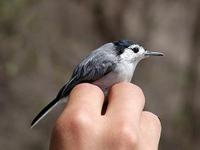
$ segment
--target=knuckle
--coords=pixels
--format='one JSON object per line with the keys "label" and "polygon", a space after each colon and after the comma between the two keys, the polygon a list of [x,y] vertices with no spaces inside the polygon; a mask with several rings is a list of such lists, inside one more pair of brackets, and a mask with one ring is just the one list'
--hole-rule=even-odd
{"label": "knuckle", "polygon": [[117,141],[114,141],[120,145],[117,146],[122,147],[133,147],[137,145],[138,141],[138,135],[139,134],[135,133],[134,132],[133,126],[132,128],[130,125],[124,125],[120,127],[119,127],[117,131],[116,132],[117,138],[118,136]]}
{"label": "knuckle", "polygon": [[66,127],[65,129],[66,121],[62,118],[64,117],[59,117],[56,122],[53,129],[53,134],[57,137],[63,137],[64,134],[66,130]]}
{"label": "knuckle", "polygon": [[66,137],[66,135],[69,135],[79,137],[81,136],[81,134],[89,130],[92,130],[94,126],[93,127],[93,122],[91,117],[90,117],[89,113],[84,111],[78,110],[76,111],[68,112],[67,117],[63,115],[60,116],[57,120],[53,129],[53,132],[54,136],[55,136],[62,139]]}
{"label": "knuckle", "polygon": [[89,114],[88,112],[79,110],[77,111],[75,111],[70,114],[70,117],[68,121],[68,127],[76,130],[82,130],[87,129],[91,127],[93,123],[92,119]]}
{"label": "knuckle", "polygon": [[143,113],[144,115],[147,119],[149,123],[149,125],[150,125],[155,128],[159,130],[160,131],[162,127],[161,128],[161,124],[160,120],[157,115],[153,114],[152,112],[144,111]]}

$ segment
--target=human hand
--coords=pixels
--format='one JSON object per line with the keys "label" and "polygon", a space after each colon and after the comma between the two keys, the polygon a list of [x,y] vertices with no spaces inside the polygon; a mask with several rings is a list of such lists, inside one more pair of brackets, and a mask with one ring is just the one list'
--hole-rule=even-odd
{"label": "human hand", "polygon": [[115,85],[111,89],[109,95],[108,102],[108,106],[105,115],[101,115],[101,112],[104,100],[104,96],[100,88],[94,85],[85,83],[77,85],[72,91],[70,95],[68,104],[58,119],[55,125],[52,135],[50,146],[50,150],[122,150],[157,150],[159,142],[161,130],[161,125],[158,117],[150,112],[143,111],[145,100],[143,93],[141,89],[135,85],[128,83],[123,82]]}

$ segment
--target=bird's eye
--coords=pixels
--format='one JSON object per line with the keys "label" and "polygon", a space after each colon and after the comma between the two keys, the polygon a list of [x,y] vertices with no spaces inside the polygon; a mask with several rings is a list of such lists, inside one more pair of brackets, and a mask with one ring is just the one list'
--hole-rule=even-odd
{"label": "bird's eye", "polygon": [[138,53],[139,52],[139,48],[138,47],[134,47],[132,50],[135,52],[133,53]]}

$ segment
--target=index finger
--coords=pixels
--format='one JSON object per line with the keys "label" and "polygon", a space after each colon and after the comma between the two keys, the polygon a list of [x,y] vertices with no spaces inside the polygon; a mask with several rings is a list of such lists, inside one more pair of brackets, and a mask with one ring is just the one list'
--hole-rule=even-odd
{"label": "index finger", "polygon": [[93,114],[101,114],[101,109],[103,104],[104,98],[104,96],[102,90],[98,87],[94,85],[86,83],[82,83],[82,84],[77,85],[71,92],[69,96],[69,101],[63,113],[64,114],[70,111],[80,111],[89,112]]}

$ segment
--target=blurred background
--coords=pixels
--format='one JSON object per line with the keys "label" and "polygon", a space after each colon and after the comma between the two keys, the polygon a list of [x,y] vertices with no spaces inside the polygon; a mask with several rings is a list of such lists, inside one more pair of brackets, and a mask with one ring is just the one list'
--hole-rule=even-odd
{"label": "blurred background", "polygon": [[156,57],[147,59],[141,62],[134,75],[133,82],[142,88],[146,97],[146,109],[158,115],[162,123],[162,136],[160,145],[160,149],[165,150],[175,150],[179,149],[186,150],[197,150],[200,146],[200,47],[200,0],[124,0],[52,0],[0,0],[0,119],[0,147],[6,150],[16,149],[21,150],[36,150],[48,149],[51,132],[54,123],[60,111],[54,111],[47,116],[38,126],[31,130],[30,123],[33,118],[43,106],[47,104],[57,93],[59,89],[70,76],[73,68],[78,62],[92,50],[107,42],[119,39],[129,39],[141,44],[146,48],[164,52],[166,56],[161,58]]}

